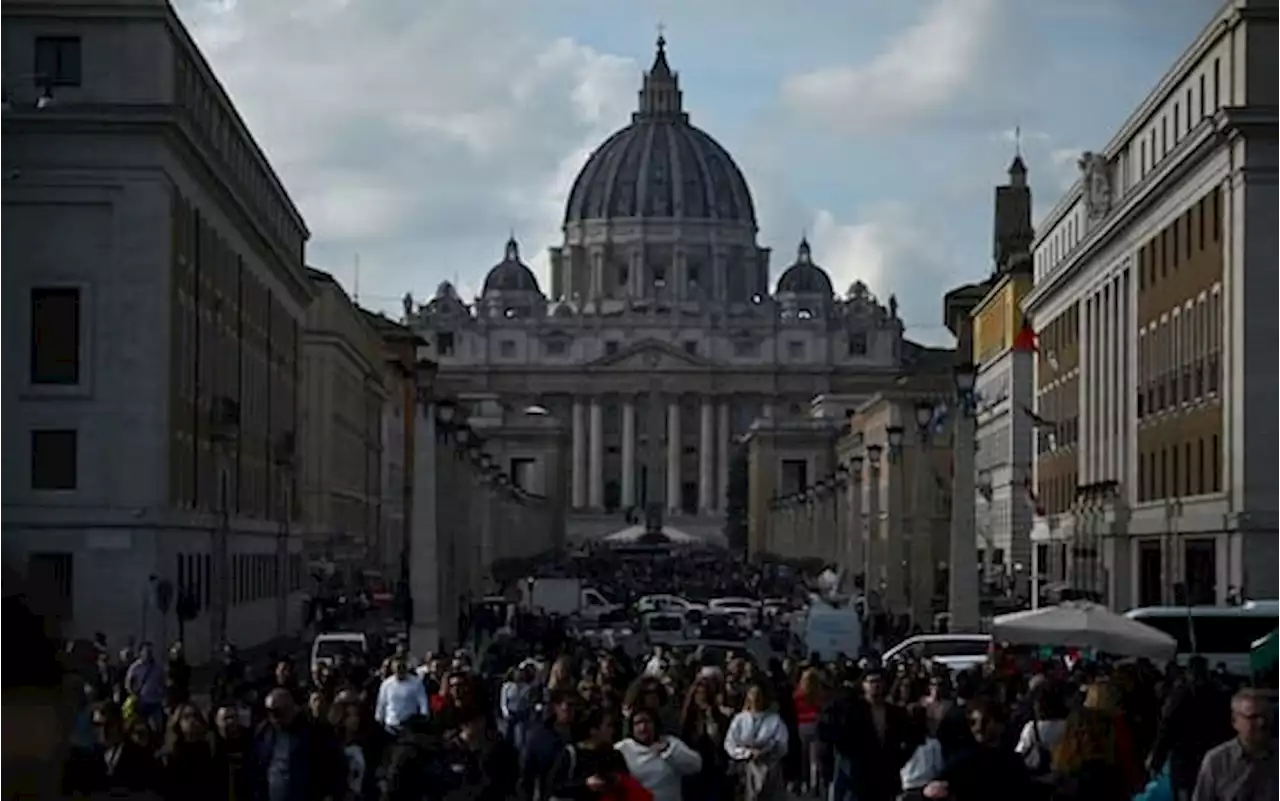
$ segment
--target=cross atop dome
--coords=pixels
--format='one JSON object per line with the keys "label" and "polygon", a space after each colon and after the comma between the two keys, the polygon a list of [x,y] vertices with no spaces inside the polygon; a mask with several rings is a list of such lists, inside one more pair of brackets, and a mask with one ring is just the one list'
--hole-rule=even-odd
{"label": "cross atop dome", "polygon": [[678,83],[678,75],[670,67],[666,54],[665,27],[659,24],[655,58],[651,68],[644,76],[639,96],[639,109],[632,119],[660,117],[685,117],[682,106],[682,95]]}

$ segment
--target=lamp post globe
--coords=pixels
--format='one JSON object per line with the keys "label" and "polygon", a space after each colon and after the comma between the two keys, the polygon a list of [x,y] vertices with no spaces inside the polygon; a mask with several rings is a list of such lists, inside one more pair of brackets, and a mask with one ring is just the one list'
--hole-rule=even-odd
{"label": "lamp post globe", "polygon": [[886,431],[888,444],[891,450],[895,450],[901,447],[903,439],[903,427],[895,425],[888,427]]}
{"label": "lamp post globe", "polygon": [[932,403],[922,399],[915,404],[915,416],[916,422],[919,428],[924,429],[932,422],[934,414],[934,408]]}

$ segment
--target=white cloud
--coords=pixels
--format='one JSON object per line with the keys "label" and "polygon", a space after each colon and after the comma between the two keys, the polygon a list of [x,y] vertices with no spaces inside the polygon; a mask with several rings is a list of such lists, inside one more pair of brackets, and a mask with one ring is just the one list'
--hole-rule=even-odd
{"label": "white cloud", "polygon": [[871,60],[859,66],[832,66],[789,78],[782,87],[783,100],[795,109],[822,120],[841,132],[860,133],[892,129],[933,117],[957,101],[984,62],[1000,17],[999,0],[934,0],[919,20],[887,43]]}
{"label": "white cloud", "polygon": [[950,344],[952,339],[940,323],[942,294],[965,281],[966,274],[977,278],[975,271],[957,263],[953,249],[941,238],[922,236],[921,232],[930,228],[915,209],[901,203],[887,203],[862,209],[855,222],[841,222],[828,210],[818,210],[813,222],[810,238],[815,260],[827,271],[837,292],[843,295],[854,282],[860,280],[885,303],[892,293],[897,296],[909,337],[926,344]]}
{"label": "white cloud", "polygon": [[545,265],[544,248],[558,241],[564,196],[590,148],[628,120],[642,66],[566,39],[537,39],[511,5],[492,0],[379,0],[375,2],[284,0],[177,0],[178,10],[314,231],[310,254],[317,267],[345,265],[358,250],[362,263],[362,299],[394,309],[404,291],[431,292],[440,279],[458,279],[463,292],[473,292],[483,270],[499,260],[508,231],[516,231],[526,262]]}

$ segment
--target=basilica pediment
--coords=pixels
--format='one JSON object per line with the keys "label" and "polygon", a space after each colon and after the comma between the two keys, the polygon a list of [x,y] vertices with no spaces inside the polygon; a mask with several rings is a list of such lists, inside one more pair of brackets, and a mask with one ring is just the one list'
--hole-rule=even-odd
{"label": "basilica pediment", "polygon": [[712,361],[696,353],[690,353],[680,348],[656,339],[646,339],[589,363],[588,366],[620,371],[649,371],[705,369],[714,365]]}

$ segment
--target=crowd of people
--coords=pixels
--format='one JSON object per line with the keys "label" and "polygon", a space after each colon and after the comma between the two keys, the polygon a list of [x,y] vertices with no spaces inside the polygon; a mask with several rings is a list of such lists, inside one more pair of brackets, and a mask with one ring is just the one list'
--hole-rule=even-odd
{"label": "crowd of people", "polygon": [[[264,679],[250,682],[232,650],[226,653],[207,693],[194,694],[180,644],[158,657],[149,646],[113,653],[103,644],[84,685],[71,751],[61,774],[66,797],[130,796],[193,801],[725,801],[957,799],[961,801],[1272,801],[1277,798],[1277,765],[1269,697],[1209,671],[1202,661],[1160,669],[1141,660],[1112,664],[1075,654],[990,660],[984,667],[954,674],[937,665],[908,661],[882,666],[873,655],[780,653],[773,659],[659,646],[639,658],[577,640],[557,621],[541,620],[535,636],[512,636],[500,647],[412,655],[402,643],[366,657],[340,657],[304,672],[286,658]],[[637,585],[669,578],[670,566],[630,568]],[[708,571],[748,587],[761,581],[737,569]]]}
{"label": "crowd of people", "polygon": [[85,687],[86,699],[63,786],[69,796],[124,790],[169,799],[283,801],[554,800],[773,801],[795,796],[850,801],[949,798],[965,801],[1030,801],[1037,798],[1125,801],[1165,785],[1171,798],[1199,801],[1275,800],[1277,767],[1264,698],[1254,690],[1236,692],[1198,665],[1188,674],[1137,663],[1109,667],[1056,660],[1023,673],[967,672],[953,677],[922,664],[900,663],[887,672],[869,660],[780,659],[761,666],[742,656],[707,665],[691,653],[656,650],[639,664],[616,653],[594,652],[570,641],[559,655],[534,652],[497,677],[475,670],[470,654],[431,655],[419,666],[402,647],[378,664],[341,660],[300,678],[287,660],[277,665],[270,690],[259,699],[223,696],[204,709],[191,701],[173,657],[163,665],[144,647],[129,665]]}

